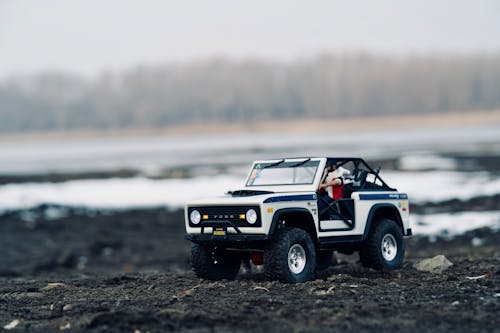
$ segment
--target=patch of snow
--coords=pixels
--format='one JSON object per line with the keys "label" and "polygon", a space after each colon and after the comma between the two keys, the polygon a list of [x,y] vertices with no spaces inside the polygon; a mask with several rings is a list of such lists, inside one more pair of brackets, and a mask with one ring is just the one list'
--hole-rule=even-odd
{"label": "patch of snow", "polygon": [[410,215],[410,218],[413,234],[418,235],[443,235],[452,237],[453,236],[465,233],[467,231],[485,227],[489,227],[495,230],[500,230],[500,211],[488,211],[484,212],[474,212],[446,213],[423,215]]}
{"label": "patch of snow", "polygon": [[451,158],[447,158],[427,153],[417,154],[419,153],[414,153],[405,155],[399,158],[399,165],[400,169],[405,170],[411,171],[420,170],[454,170],[458,167],[456,159]]}
{"label": "patch of snow", "polygon": [[[158,206],[181,207],[189,200],[213,196],[222,195],[229,190],[237,188],[243,184],[242,178],[232,176],[220,175],[220,176],[183,179],[154,180],[143,178],[92,180],[86,180],[70,181],[62,183],[39,183],[13,184],[0,186],[0,211],[30,208],[42,204],[53,204],[69,206],[81,206],[95,208],[121,209]],[[51,218],[58,218],[59,212],[50,212]]]}
{"label": "patch of snow", "polygon": [[478,237],[473,237],[471,241],[471,245],[475,247],[482,246],[484,244],[484,240]]}
{"label": "patch of snow", "polygon": [[454,198],[461,199],[468,199],[479,196],[488,195],[492,195],[500,193],[500,178],[491,176],[489,172],[469,172],[447,171],[442,171],[422,172],[401,172],[391,171],[381,172],[381,177],[391,186],[395,187],[400,191],[408,193],[410,202],[424,202],[449,200]]}

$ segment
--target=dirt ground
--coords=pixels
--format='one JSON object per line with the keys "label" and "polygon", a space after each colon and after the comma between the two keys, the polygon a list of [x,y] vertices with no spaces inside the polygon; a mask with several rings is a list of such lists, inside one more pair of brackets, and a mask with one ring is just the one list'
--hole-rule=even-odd
{"label": "dirt ground", "polygon": [[[43,206],[29,211],[0,215],[0,331],[13,327],[12,331],[47,332],[59,330],[96,332],[155,332],[174,331],[197,332],[320,332],[331,331],[354,332],[390,331],[419,332],[500,332],[500,233],[485,229],[475,230],[452,240],[438,239],[432,242],[425,238],[415,237],[407,241],[407,255],[403,269],[393,272],[380,272],[360,267],[357,255],[339,257],[338,264],[318,274],[314,281],[293,285],[265,281],[258,267],[253,267],[251,272],[241,272],[236,280],[215,282],[200,280],[189,270],[189,243],[183,239],[183,212],[158,209],[117,212],[91,212],[84,210]],[[442,274],[423,273],[413,269],[413,262],[443,253],[454,265]]]}

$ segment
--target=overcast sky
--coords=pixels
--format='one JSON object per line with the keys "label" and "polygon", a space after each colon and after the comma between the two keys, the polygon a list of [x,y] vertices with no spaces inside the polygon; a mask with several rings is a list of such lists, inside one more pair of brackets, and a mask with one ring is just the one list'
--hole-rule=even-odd
{"label": "overcast sky", "polygon": [[67,72],[92,76],[105,69],[116,70],[140,64],[158,64],[172,62],[184,62],[208,57],[221,56],[236,58],[255,57],[289,60],[299,57],[307,57],[322,52],[339,52],[362,51],[402,55],[433,52],[459,53],[500,52],[500,0],[436,0],[319,1],[305,0],[198,0],[160,1],[144,0],[130,1],[118,0],[0,0],[0,79],[15,74],[29,74],[47,70],[63,70]]}

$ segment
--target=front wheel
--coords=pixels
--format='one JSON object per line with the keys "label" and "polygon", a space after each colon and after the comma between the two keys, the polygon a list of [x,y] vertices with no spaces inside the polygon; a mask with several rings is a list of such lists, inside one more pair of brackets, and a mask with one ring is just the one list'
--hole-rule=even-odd
{"label": "front wheel", "polygon": [[239,271],[241,263],[241,258],[237,253],[225,250],[226,249],[208,245],[194,244],[192,246],[191,261],[192,269],[198,277],[211,280],[230,279],[234,279]]}
{"label": "front wheel", "polygon": [[401,229],[397,223],[388,219],[384,219],[376,222],[370,231],[369,235],[360,250],[360,259],[363,265],[364,266],[376,269],[383,269],[392,270],[401,268],[403,263],[405,250],[403,235]]}
{"label": "front wheel", "polygon": [[264,271],[267,278],[271,280],[278,280],[289,283],[294,283],[303,282],[313,279],[316,265],[316,255],[314,243],[309,235],[305,230],[298,228],[286,228],[278,233],[277,237],[273,240],[269,247],[264,253]]}

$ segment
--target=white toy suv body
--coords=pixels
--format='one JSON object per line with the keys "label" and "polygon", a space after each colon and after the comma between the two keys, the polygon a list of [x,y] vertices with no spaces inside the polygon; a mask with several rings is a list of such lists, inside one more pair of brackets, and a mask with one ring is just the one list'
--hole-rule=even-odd
{"label": "white toy suv body", "polygon": [[[313,278],[315,270],[326,268],[331,261],[333,250],[348,254],[358,250],[362,264],[376,269],[396,269],[401,267],[404,259],[404,236],[411,236],[408,196],[388,186],[374,169],[360,158],[314,158],[310,157],[258,161],[254,162],[244,187],[220,197],[187,203],[185,211],[186,238],[194,243],[192,249],[192,268],[199,277],[210,279],[233,279],[238,272],[242,260],[250,260],[256,265],[263,264],[266,276],[270,279],[276,279],[286,282],[302,282]],[[325,193],[318,192],[319,184],[325,181],[327,165],[333,165],[344,172],[342,189],[337,189],[337,198],[333,199]]]}

